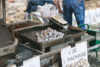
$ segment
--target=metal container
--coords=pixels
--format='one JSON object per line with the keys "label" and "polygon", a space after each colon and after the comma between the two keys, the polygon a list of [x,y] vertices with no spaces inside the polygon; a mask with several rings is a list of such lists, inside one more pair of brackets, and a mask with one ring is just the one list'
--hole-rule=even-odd
{"label": "metal container", "polygon": [[11,33],[5,25],[0,25],[0,56],[2,56],[12,53],[14,53],[17,43],[18,45],[18,40],[11,35]]}
{"label": "metal container", "polygon": [[39,26],[26,29],[20,30],[22,31],[16,31],[18,32],[18,36],[21,36],[19,37],[25,40],[23,41],[27,40],[25,41],[31,41],[33,44],[33,46],[36,46],[43,51],[46,51],[43,49],[47,49],[45,48],[58,44],[63,42],[63,38],[58,39],[53,41],[41,42],[42,43],[38,42],[36,42],[33,38],[35,37],[32,35],[35,35],[31,32],[38,31],[39,31],[47,29],[48,27],[53,28],[51,26],[47,25],[45,26]]}

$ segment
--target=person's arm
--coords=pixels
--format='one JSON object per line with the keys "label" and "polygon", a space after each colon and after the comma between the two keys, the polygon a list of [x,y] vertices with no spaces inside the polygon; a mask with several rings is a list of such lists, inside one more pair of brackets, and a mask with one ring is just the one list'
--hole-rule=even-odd
{"label": "person's arm", "polygon": [[8,0],[8,2],[12,3],[16,0]]}
{"label": "person's arm", "polygon": [[54,0],[54,3],[58,9],[60,13],[64,13],[63,12],[61,8],[61,5],[60,4],[61,0]]}

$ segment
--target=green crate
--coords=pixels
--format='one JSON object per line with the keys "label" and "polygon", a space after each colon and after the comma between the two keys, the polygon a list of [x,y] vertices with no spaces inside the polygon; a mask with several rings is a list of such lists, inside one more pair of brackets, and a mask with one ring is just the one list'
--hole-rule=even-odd
{"label": "green crate", "polygon": [[[83,25],[87,26],[87,29],[86,30],[88,34],[95,37],[95,39],[89,42],[89,46],[93,46],[98,45],[100,44],[100,26],[99,28],[100,24],[99,26],[94,26],[85,24]],[[98,59],[98,52],[100,49],[100,47],[96,48],[90,51],[95,51],[96,52],[96,56]],[[81,26],[82,26],[82,25],[81,24]]]}

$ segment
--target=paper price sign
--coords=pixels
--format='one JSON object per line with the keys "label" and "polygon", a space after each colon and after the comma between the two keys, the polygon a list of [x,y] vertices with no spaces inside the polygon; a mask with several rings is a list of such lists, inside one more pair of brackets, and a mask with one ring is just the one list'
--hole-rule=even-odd
{"label": "paper price sign", "polygon": [[61,51],[62,65],[62,67],[89,67],[88,61],[87,48],[87,41],[85,41],[83,42],[77,43],[76,46],[71,48],[70,46],[63,49]]}
{"label": "paper price sign", "polygon": [[23,62],[23,66],[21,67],[40,67],[40,57],[38,56],[36,57],[34,57],[27,60]]}

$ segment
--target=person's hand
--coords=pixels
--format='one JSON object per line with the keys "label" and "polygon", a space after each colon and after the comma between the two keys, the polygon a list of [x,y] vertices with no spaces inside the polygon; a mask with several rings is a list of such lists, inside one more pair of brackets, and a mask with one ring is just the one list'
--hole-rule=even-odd
{"label": "person's hand", "polygon": [[8,0],[8,2],[12,3],[16,1],[14,0]]}
{"label": "person's hand", "polygon": [[63,13],[63,10],[62,9],[58,9],[59,13]]}

